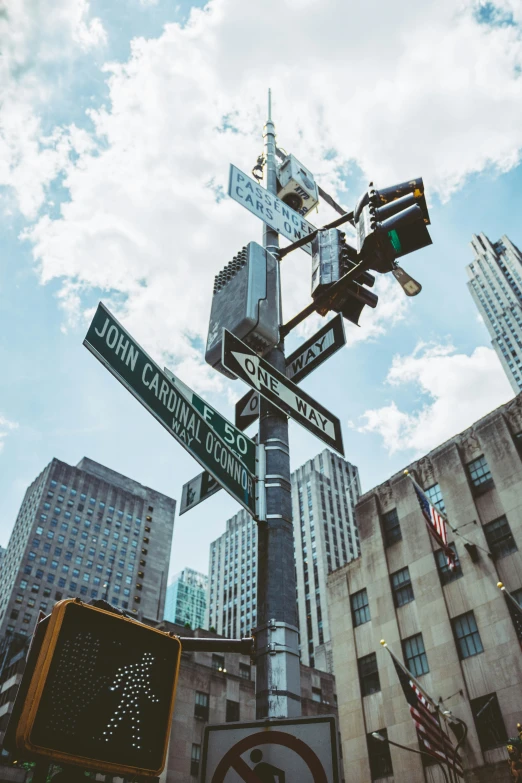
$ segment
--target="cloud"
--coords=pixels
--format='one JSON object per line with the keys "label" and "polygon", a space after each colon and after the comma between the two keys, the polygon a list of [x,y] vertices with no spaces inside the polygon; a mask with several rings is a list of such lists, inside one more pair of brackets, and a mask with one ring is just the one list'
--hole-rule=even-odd
{"label": "cloud", "polygon": [[11,212],[13,203],[25,218],[34,219],[46,197],[46,189],[63,171],[68,164],[70,153],[93,148],[86,134],[73,126],[69,128],[57,127],[49,132],[43,128],[54,104],[63,97],[59,92],[67,90],[71,67],[76,58],[106,43],[106,34],[100,19],[90,16],[89,3],[85,0],[19,0],[6,6],[0,14],[0,38],[2,42],[2,55],[0,59],[0,82],[2,86],[2,102],[0,108],[0,185],[9,188],[9,198],[4,198],[6,214]]}
{"label": "cloud", "polygon": [[18,424],[9,420],[4,416],[0,413],[0,452],[3,450],[5,438],[7,437],[9,433],[18,428]]}
{"label": "cloud", "polygon": [[368,410],[361,416],[362,423],[358,425],[351,424],[360,432],[379,434],[390,454],[411,449],[418,455],[423,454],[463,430],[495,408],[513,397],[513,392],[494,351],[486,347],[477,347],[471,355],[458,354],[453,346],[447,345],[420,343],[410,356],[395,356],[385,382],[394,387],[404,387],[410,384],[419,390],[427,401],[413,413],[407,413],[399,409],[395,401],[378,409]]}
{"label": "cloud", "polygon": [[[229,161],[248,171],[261,151],[267,86],[272,88],[279,144],[290,149],[314,172],[324,189],[353,203],[358,193],[343,191],[354,170],[361,170],[365,178],[386,184],[422,174],[431,192],[447,198],[470,174],[491,166],[503,171],[517,164],[522,144],[522,40],[517,24],[484,24],[477,2],[446,0],[428,4],[399,0],[394,3],[354,4],[311,0],[297,18],[295,0],[266,0],[262,10],[242,0],[211,0],[204,9],[193,9],[186,25],[168,23],[159,38],[133,39],[129,61],[104,65],[108,89],[107,103],[89,112],[85,128],[59,126],[39,150],[31,146],[38,133],[38,106],[27,120],[29,130],[12,183],[24,213],[32,218],[40,208],[47,184],[59,173],[68,198],[59,209],[40,216],[23,234],[31,243],[41,283],[61,280],[60,302],[70,324],[83,317],[89,294],[98,291],[145,347],[177,368],[190,366],[200,389],[219,389],[220,379],[201,363],[201,343],[205,341],[213,276],[248,240],[261,238],[260,222],[222,194],[226,192]],[[309,301],[310,259],[300,250],[283,261],[284,314],[292,315]],[[378,336],[386,325],[402,318],[407,304],[394,281],[384,281],[378,310],[365,316],[367,327],[353,331],[353,341]],[[103,42],[101,23],[88,22],[86,3],[75,2],[84,24],[74,40],[95,46]],[[309,218],[319,224],[331,217],[327,208]],[[66,28],[75,29],[69,13]]]}

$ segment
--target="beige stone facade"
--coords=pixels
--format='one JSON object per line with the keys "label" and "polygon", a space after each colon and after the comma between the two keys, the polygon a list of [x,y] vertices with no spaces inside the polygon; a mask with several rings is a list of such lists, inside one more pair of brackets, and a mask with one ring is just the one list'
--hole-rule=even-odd
{"label": "beige stone facade", "polygon": [[[467,724],[468,734],[462,753],[467,781],[509,781],[502,721],[508,736],[516,736],[516,723],[522,720],[522,653],[502,594],[496,585],[499,579],[518,597],[522,581],[522,394],[408,467],[420,485],[443,505],[454,533],[448,529],[448,540],[454,543],[463,575],[448,580],[437,563],[436,544],[427,530],[411,480],[401,472],[361,497],[356,512],[362,556],[331,574],[328,582],[330,619],[345,773],[350,783],[365,783],[379,778],[378,770],[371,770],[366,735],[386,728],[389,739],[418,751],[415,729],[390,656],[380,644],[382,638],[404,662],[408,641],[421,633],[427,671],[417,678],[428,693]],[[389,781],[443,781],[438,767],[423,768],[422,757],[389,745],[393,773],[382,779]],[[363,696],[358,660],[375,652],[381,688]],[[392,587],[395,575],[408,572],[413,596],[404,602]],[[370,618],[353,612],[354,594],[366,590]],[[484,723],[484,715],[495,718],[496,703],[503,718],[490,721],[496,735]],[[400,532],[394,527],[395,510]],[[476,714],[485,703],[486,713]]]}

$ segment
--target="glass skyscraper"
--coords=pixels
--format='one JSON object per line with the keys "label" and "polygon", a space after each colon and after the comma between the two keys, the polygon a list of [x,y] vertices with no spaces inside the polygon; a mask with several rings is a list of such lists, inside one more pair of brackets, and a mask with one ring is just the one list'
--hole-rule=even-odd
{"label": "glass skyscraper", "polygon": [[522,391],[522,253],[505,235],[498,241],[493,243],[483,233],[473,236],[471,243],[476,258],[466,267],[470,278],[468,286],[491,337],[491,343],[498,356],[515,393]]}
{"label": "glass skyscraper", "polygon": [[180,625],[190,625],[191,629],[203,628],[205,621],[206,601],[208,580],[208,576],[186,567],[174,577],[173,581],[168,587],[165,608],[165,620]]}

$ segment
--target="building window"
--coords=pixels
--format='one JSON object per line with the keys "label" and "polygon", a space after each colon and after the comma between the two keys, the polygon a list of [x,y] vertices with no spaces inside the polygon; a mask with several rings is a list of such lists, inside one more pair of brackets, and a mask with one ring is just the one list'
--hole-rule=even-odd
{"label": "building window", "polygon": [[483,455],[467,464],[469,476],[474,487],[479,487],[483,485],[489,486],[493,484],[491,473],[485,457]]}
{"label": "building window", "polygon": [[395,606],[399,607],[414,600],[414,595],[408,567],[406,567],[394,573],[390,577]]}
{"label": "building window", "polygon": [[318,703],[322,703],[322,692],[321,688],[312,687],[312,701],[314,701]]}
{"label": "building window", "polygon": [[454,543],[449,543],[448,546],[452,549],[455,554],[455,566],[452,570],[448,564],[446,556],[442,549],[435,551],[434,555],[441,584],[443,586],[463,576],[461,564]]}
{"label": "building window", "polygon": [[236,722],[240,720],[240,706],[239,702],[234,701],[226,699],[226,722]]}
{"label": "building window", "polygon": [[362,695],[365,696],[378,692],[381,690],[376,657],[375,652],[368,655],[358,659],[359,676]]}
{"label": "building window", "polygon": [[483,751],[485,751],[505,745],[507,741],[507,734],[503,718],[500,709],[496,693],[495,693],[470,700],[472,712],[480,744]]}
{"label": "building window", "polygon": [[419,676],[429,672],[429,668],[422,636],[420,633],[405,639],[402,643],[406,666],[412,675]]}
{"label": "building window", "polygon": [[379,729],[377,733],[385,740],[383,741],[378,739],[371,734],[367,734],[367,743],[371,774],[371,780],[374,781],[386,777],[393,776],[393,770],[390,752],[390,747],[387,741],[387,729]]}
{"label": "building window", "polygon": [[505,515],[483,526],[484,533],[491,553],[495,559],[499,559],[518,550],[509,525]]}
{"label": "building window", "polygon": [[402,539],[402,535],[397,510],[394,509],[383,515],[382,519],[383,531],[385,546],[388,547],[394,544]]}
{"label": "building window", "polygon": [[209,694],[197,691],[196,690],[195,697],[195,706],[194,713],[195,717],[208,722],[209,716]]}
{"label": "building window", "polygon": [[437,483],[432,486],[424,490],[425,493],[432,505],[437,507],[442,513],[445,513],[445,504],[441,492],[440,485]]}
{"label": "building window", "polygon": [[201,745],[193,743],[191,753],[191,763],[190,774],[195,777],[199,776],[200,761],[201,751]]}
{"label": "building window", "polygon": [[251,678],[251,666],[247,664],[241,663],[239,663],[239,671],[240,677],[246,680],[250,680]]}
{"label": "building window", "polygon": [[452,620],[453,629],[460,658],[464,659],[483,652],[483,648],[474,616],[473,610],[457,617]]}
{"label": "building window", "polygon": [[357,627],[371,620],[368,599],[366,588],[352,595],[350,599],[351,603],[352,614],[354,627]]}
{"label": "building window", "polygon": [[225,666],[225,657],[217,654],[212,654],[212,669],[216,670],[220,672],[226,671]]}

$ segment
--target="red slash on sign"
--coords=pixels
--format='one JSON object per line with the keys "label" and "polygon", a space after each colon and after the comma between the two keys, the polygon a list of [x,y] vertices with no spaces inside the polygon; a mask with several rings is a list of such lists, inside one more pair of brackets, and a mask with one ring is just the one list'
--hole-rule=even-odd
{"label": "red slash on sign", "polygon": [[[271,731],[264,733],[256,733],[241,740],[229,749],[215,770],[211,783],[224,783],[226,775],[230,770],[234,770],[246,783],[262,783],[267,779],[264,774],[262,779],[240,756],[252,748],[256,748],[263,745],[278,745],[286,747],[298,754],[306,764],[312,775],[314,783],[329,783],[325,771],[318,757],[306,743],[292,735],[281,731]],[[275,775],[280,778],[280,783],[286,783],[283,770],[278,770]],[[262,758],[261,750],[258,757]]]}

